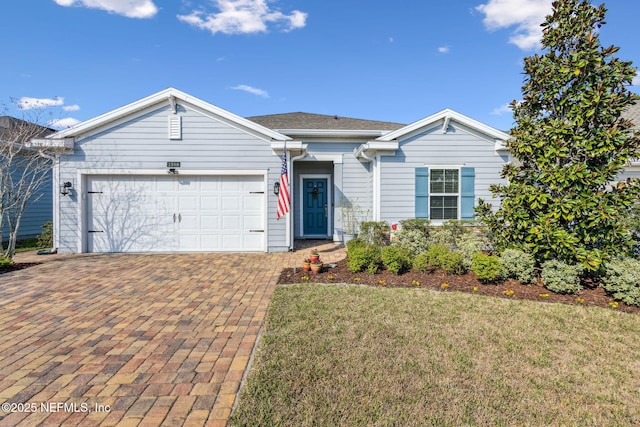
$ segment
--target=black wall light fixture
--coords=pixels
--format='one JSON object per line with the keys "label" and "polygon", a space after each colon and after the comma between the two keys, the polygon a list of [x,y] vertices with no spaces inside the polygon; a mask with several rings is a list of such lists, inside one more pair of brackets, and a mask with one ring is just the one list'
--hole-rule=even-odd
{"label": "black wall light fixture", "polygon": [[60,185],[60,194],[64,196],[69,195],[72,187],[72,183],[68,181]]}
{"label": "black wall light fixture", "polygon": [[273,191],[275,195],[278,195],[280,190],[280,183],[276,181],[274,185]]}

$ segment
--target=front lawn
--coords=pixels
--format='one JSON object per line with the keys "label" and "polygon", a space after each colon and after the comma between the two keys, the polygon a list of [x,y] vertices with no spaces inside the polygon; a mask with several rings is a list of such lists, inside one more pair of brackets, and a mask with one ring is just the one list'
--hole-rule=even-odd
{"label": "front lawn", "polygon": [[277,287],[269,310],[265,328],[248,380],[230,424],[240,426],[339,426],[412,425],[640,425],[640,338],[640,317],[606,309],[493,298],[457,292],[436,292],[425,289],[387,288],[335,285],[304,284]]}

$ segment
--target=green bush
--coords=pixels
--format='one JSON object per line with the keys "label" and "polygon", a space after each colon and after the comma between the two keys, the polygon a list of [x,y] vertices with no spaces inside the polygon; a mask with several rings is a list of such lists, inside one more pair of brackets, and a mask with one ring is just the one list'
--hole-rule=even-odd
{"label": "green bush", "polygon": [[485,244],[482,238],[474,233],[469,232],[461,235],[457,238],[456,245],[457,246],[456,251],[462,255],[465,266],[467,270],[471,268],[472,264],[473,256],[477,253],[481,252]]}
{"label": "green bush", "polygon": [[8,266],[8,265],[12,264],[12,260],[2,255],[0,255],[0,267]]}
{"label": "green bush", "polygon": [[432,266],[436,268],[443,268],[445,259],[449,257],[451,253],[450,249],[443,245],[432,245],[425,251],[427,264]]}
{"label": "green bush", "polygon": [[453,251],[449,251],[449,254],[443,259],[442,263],[442,267],[448,274],[455,275],[459,275],[463,274],[467,272],[467,268],[465,266],[463,256],[459,252]]}
{"label": "green bush", "polygon": [[500,256],[502,263],[504,277],[518,279],[521,283],[526,284],[533,283],[535,280],[535,259],[531,254],[515,249],[506,249]]}
{"label": "green bush", "polygon": [[399,274],[400,272],[408,269],[412,264],[413,254],[407,249],[399,245],[391,245],[382,248],[381,253],[382,264],[390,271],[395,274]]}
{"label": "green bush", "polygon": [[569,265],[561,261],[555,260],[550,260],[542,263],[542,271],[541,275],[542,281],[545,287],[550,290],[557,293],[571,294],[584,289],[580,283],[580,275],[583,271],[583,267],[578,265]]}
{"label": "green bush", "polygon": [[43,231],[37,238],[37,247],[41,249],[44,248],[53,248],[53,224],[50,220],[41,227]]}
{"label": "green bush", "polygon": [[376,244],[380,246],[385,246],[389,244],[390,240],[390,225],[385,221],[381,221],[377,222],[373,221],[368,221],[366,222],[361,222],[360,229],[359,238],[369,243]]}
{"label": "green bush", "polygon": [[412,267],[414,271],[421,273],[428,273],[432,272],[436,267],[430,264],[429,265],[428,255],[425,251],[415,256]]}
{"label": "green bush", "polygon": [[414,256],[420,253],[426,252],[429,246],[427,238],[425,234],[421,231],[417,229],[407,229],[401,228],[396,234],[397,239],[394,243],[410,251]]}
{"label": "green bush", "polygon": [[366,268],[367,273],[374,274],[378,271],[381,255],[381,250],[380,246],[365,243],[361,245],[353,245],[348,253],[347,267],[352,272],[359,272]]}
{"label": "green bush", "polygon": [[500,258],[479,252],[473,255],[471,269],[482,283],[491,283],[496,281],[502,276],[502,264]]}
{"label": "green bush", "polygon": [[611,293],[614,298],[630,305],[636,305],[640,306],[640,260],[627,258],[610,261],[607,265],[605,274],[602,280],[602,285],[605,290]]}
{"label": "green bush", "polygon": [[368,242],[366,242],[360,238],[355,238],[351,240],[350,240],[346,243],[347,253],[348,256],[350,251],[357,247],[366,246]]}
{"label": "green bush", "polygon": [[406,219],[400,221],[401,226],[401,230],[412,231],[418,231],[422,233],[426,237],[428,236],[432,228],[428,219],[412,218],[414,219]]}

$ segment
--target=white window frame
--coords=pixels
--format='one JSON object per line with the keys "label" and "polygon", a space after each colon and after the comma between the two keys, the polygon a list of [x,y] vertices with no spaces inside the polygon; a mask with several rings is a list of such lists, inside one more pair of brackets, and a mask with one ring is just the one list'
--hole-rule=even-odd
{"label": "white window frame", "polygon": [[[429,171],[428,190],[429,188],[429,201],[428,205],[430,222],[436,225],[439,225],[449,220],[460,220],[461,212],[461,190],[462,186],[461,179],[461,170],[462,166],[456,165],[425,165]],[[456,170],[458,175],[458,187],[456,193],[435,193],[431,191],[432,178],[434,170]],[[445,197],[448,196],[453,196],[457,197],[456,210],[456,218],[437,219],[433,219],[432,212],[432,207],[433,197]]]}

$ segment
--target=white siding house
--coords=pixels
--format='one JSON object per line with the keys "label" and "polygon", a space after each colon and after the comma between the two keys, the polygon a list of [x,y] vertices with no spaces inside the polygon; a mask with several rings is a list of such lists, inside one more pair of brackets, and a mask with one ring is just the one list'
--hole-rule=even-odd
{"label": "white siding house", "polygon": [[[487,186],[498,181],[500,170],[509,159],[503,147],[510,136],[449,109],[409,125],[299,113],[243,118],[175,89],[170,88],[47,137],[52,146],[68,146],[54,172],[54,188],[69,182],[69,195],[55,194],[54,244],[60,252],[284,251],[291,249],[295,238],[343,239],[342,205],[349,202],[362,208],[364,219],[394,221],[422,216],[436,222],[446,219],[471,219],[477,198],[492,199]],[[291,198],[291,213],[276,220],[277,198],[275,185],[280,179],[285,146]]]}

